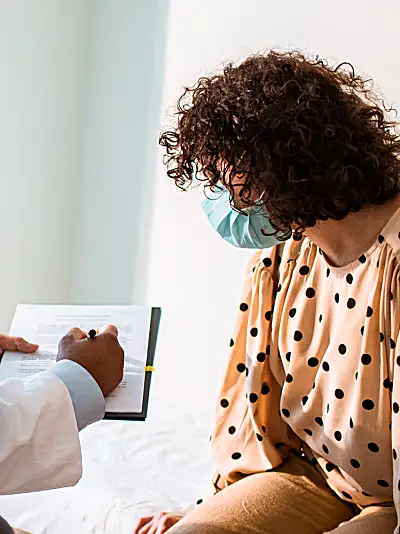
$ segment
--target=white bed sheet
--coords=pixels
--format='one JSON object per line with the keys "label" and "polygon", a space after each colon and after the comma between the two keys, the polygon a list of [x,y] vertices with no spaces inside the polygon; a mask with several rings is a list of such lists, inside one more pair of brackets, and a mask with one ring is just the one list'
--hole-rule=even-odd
{"label": "white bed sheet", "polygon": [[148,422],[101,422],[83,431],[81,436],[84,464],[84,476],[76,487],[29,494],[0,497],[0,512],[13,526],[26,529],[34,534],[131,534],[136,519],[142,515],[165,510],[177,511],[195,503],[210,486],[212,471],[208,441],[209,427],[206,421],[201,422],[194,416],[176,416],[162,419],[153,418]]}

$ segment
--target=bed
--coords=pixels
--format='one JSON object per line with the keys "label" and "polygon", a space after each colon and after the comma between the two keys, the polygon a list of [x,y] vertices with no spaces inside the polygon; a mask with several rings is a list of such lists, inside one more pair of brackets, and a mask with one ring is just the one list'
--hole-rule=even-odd
{"label": "bed", "polygon": [[75,487],[45,492],[0,497],[0,512],[13,526],[25,529],[34,534],[90,534],[102,533],[111,534],[130,534],[136,519],[142,515],[165,510],[180,510],[195,503],[209,485],[212,471],[208,442],[209,430],[208,421],[199,422],[198,416],[178,415],[165,418],[151,418],[145,423],[103,421],[81,432],[84,472],[82,480]]}

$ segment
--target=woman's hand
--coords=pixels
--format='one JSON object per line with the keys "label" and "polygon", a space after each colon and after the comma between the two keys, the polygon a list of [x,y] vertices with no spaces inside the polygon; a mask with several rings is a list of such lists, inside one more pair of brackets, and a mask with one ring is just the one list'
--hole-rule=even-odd
{"label": "woman's hand", "polygon": [[0,334],[0,355],[5,351],[9,351],[27,353],[32,353],[37,351],[39,347],[35,344],[31,344],[20,337],[16,337]]}
{"label": "woman's hand", "polygon": [[184,516],[184,514],[174,513],[169,513],[163,512],[155,516],[142,517],[138,522],[134,529],[133,534],[163,534],[169,530],[173,526],[181,520]]}

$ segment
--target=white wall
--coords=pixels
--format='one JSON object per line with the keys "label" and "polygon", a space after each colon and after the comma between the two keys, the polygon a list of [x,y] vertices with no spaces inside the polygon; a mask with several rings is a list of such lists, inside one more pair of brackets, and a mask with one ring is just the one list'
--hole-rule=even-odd
{"label": "white wall", "polygon": [[154,168],[157,146],[157,132],[163,74],[163,50],[168,4],[165,0],[92,0],[92,14],[84,132],[82,172],[80,191],[79,231],[77,237],[73,269],[72,303],[125,304],[143,302],[147,270],[148,226],[150,221],[152,205]]}
{"label": "white wall", "polygon": [[[197,410],[209,412],[213,407],[226,359],[228,343],[235,314],[247,252],[235,250],[218,238],[201,212],[199,194],[181,194],[167,181],[163,166],[159,164],[156,177],[157,181],[149,267],[148,302],[163,304],[164,312],[157,361],[158,372],[155,376],[154,409]],[[399,103],[400,71],[398,67],[398,21],[400,14],[400,4],[392,1],[339,0],[329,3],[318,0],[276,2],[271,0],[206,0],[199,2],[183,0],[171,0],[168,25],[165,80],[163,98],[163,110],[175,103],[184,85],[193,83],[200,74],[211,73],[222,63],[268,47],[297,48],[341,61],[348,60],[377,79],[389,102]]]}
{"label": "white wall", "polygon": [[17,302],[60,302],[69,300],[70,284],[70,261],[73,249],[74,228],[77,211],[79,168],[83,103],[82,87],[85,77],[88,30],[88,3],[80,0],[0,0],[0,58],[1,72],[0,95],[0,189],[1,193],[0,256],[0,331],[6,331]]}

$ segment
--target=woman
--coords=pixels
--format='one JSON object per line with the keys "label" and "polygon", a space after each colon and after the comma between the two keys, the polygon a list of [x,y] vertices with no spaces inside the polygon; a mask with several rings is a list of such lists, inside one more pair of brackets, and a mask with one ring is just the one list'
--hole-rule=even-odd
{"label": "woman", "polygon": [[161,143],[166,149],[169,175],[181,189],[191,184],[194,175],[202,174],[210,191],[204,208],[216,230],[233,244],[258,248],[246,275],[236,332],[232,339],[230,359],[219,402],[212,446],[218,472],[214,480],[217,493],[178,523],[179,517],[166,514],[158,518],[143,518],[135,530],[141,534],[164,532],[174,523],[171,533],[221,534],[230,533],[363,534],[400,532],[400,336],[400,197],[399,193],[400,143],[395,124],[381,108],[369,82],[344,65],[334,69],[318,59],[313,61],[298,53],[270,53],[249,58],[239,66],[228,65],[222,74],[200,80],[195,88],[186,90],[178,105],[178,127],[161,135]]}

